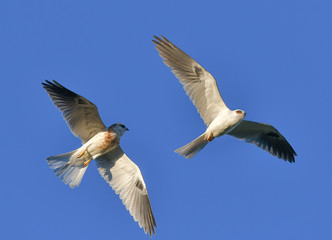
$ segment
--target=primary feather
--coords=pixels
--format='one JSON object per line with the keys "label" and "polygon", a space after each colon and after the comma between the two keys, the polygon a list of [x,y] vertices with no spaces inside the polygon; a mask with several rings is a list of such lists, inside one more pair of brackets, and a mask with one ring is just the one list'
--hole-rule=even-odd
{"label": "primary feather", "polygon": [[155,233],[156,223],[153,214],[147,190],[143,177],[140,170],[135,163],[130,160],[119,146],[110,152],[96,159],[97,167],[101,175],[109,184],[117,194],[119,194],[120,198],[133,217],[135,221],[138,221],[140,227],[143,227],[145,233],[149,233],[150,236]]}

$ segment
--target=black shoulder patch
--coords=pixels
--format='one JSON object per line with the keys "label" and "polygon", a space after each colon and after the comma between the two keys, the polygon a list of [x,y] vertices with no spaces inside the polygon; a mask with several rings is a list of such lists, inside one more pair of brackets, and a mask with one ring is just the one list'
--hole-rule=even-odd
{"label": "black shoulder patch", "polygon": [[143,191],[143,185],[141,181],[139,180],[137,180],[135,184],[136,187],[142,191]]}
{"label": "black shoulder patch", "polygon": [[195,73],[200,80],[202,80],[204,76],[203,69],[199,67],[195,66],[194,69]]}

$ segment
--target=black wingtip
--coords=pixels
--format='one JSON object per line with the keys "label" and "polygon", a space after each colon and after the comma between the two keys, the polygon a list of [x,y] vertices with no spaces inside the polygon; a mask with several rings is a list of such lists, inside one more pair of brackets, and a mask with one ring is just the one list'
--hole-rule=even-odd
{"label": "black wingtip", "polygon": [[290,152],[288,161],[291,163],[295,163],[295,156],[297,156],[297,154],[290,144],[288,143],[291,150],[291,152]]}
{"label": "black wingtip", "polygon": [[158,37],[154,35],[152,36],[158,41],[152,40],[154,43],[159,43],[163,41]]}
{"label": "black wingtip", "polygon": [[54,82],[52,82],[48,80],[44,80],[46,81],[41,83],[45,89],[45,87],[59,86],[63,87],[63,86],[54,80],[52,81]]}
{"label": "black wingtip", "polygon": [[162,35],[161,34],[162,39],[167,42],[170,42],[167,38]]}
{"label": "black wingtip", "polygon": [[41,82],[42,85],[45,86],[49,85],[50,82],[47,80],[44,81],[46,82]]}
{"label": "black wingtip", "polygon": [[290,157],[286,159],[287,161],[291,163],[295,163],[295,159],[294,156],[290,156]]}
{"label": "black wingtip", "polygon": [[79,96],[74,92],[68,89],[56,81],[54,79],[53,82],[46,80],[42,83],[43,87],[52,99],[53,94],[54,95],[60,95],[63,97],[70,97],[75,98]]}
{"label": "black wingtip", "polygon": [[158,41],[152,40],[154,43],[162,43],[163,42],[170,43],[170,42],[167,38],[162,35],[161,36],[160,34],[161,38],[154,35],[152,36]]}
{"label": "black wingtip", "polygon": [[295,156],[297,156],[296,152],[292,149],[292,151],[290,152],[278,153],[277,156],[279,159],[282,159],[291,163],[295,163]]}

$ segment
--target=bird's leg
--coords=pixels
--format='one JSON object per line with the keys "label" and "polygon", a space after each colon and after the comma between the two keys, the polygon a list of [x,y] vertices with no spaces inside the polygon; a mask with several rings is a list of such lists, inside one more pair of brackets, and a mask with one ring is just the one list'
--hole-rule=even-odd
{"label": "bird's leg", "polygon": [[210,142],[215,138],[212,133],[209,133],[206,138],[206,140]]}
{"label": "bird's leg", "polygon": [[91,160],[92,159],[87,159],[89,160],[84,161],[84,167],[87,167],[89,164]]}
{"label": "bird's leg", "polygon": [[93,159],[91,155],[87,150],[88,149],[85,149],[81,152],[80,152],[78,156],[77,157],[77,158],[81,158],[85,153],[87,153],[85,157],[83,158],[85,159],[89,158],[89,159],[84,161],[83,163],[84,167],[87,167],[91,161]]}
{"label": "bird's leg", "polygon": [[82,152],[81,151],[77,157],[78,158],[82,157],[84,154],[86,150],[84,149]]}

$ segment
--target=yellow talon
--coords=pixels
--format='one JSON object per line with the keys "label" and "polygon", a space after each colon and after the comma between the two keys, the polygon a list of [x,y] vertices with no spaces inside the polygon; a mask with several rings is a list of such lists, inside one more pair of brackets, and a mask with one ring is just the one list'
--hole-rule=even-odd
{"label": "yellow talon", "polygon": [[209,133],[206,139],[209,143],[210,142],[215,138],[211,132],[210,135]]}
{"label": "yellow talon", "polygon": [[208,141],[211,142],[215,137],[214,138],[213,136],[209,138]]}
{"label": "yellow talon", "polygon": [[80,153],[79,154],[77,157],[79,158],[83,156],[85,152],[85,150],[84,150]]}
{"label": "yellow talon", "polygon": [[87,167],[89,164],[91,160],[91,159],[84,161],[84,167]]}
{"label": "yellow talon", "polygon": [[210,143],[214,138],[213,133],[209,133],[206,137],[205,139],[209,141]]}

